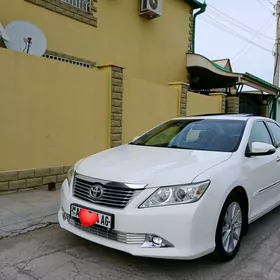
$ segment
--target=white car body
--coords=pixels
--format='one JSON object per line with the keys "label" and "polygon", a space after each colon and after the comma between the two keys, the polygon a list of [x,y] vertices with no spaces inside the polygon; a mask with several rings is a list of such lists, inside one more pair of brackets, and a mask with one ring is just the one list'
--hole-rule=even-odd
{"label": "white car body", "polygon": [[[70,180],[70,186],[67,178],[63,183],[61,191],[61,205],[58,215],[60,226],[76,235],[96,243],[129,253],[135,256],[175,259],[195,259],[214,251],[216,246],[215,238],[218,221],[222,208],[229,194],[237,187],[241,187],[245,190],[248,200],[248,223],[252,222],[268,212],[280,204],[280,149],[276,149],[275,153],[266,156],[246,157],[244,155],[253,123],[257,121],[267,121],[277,123],[270,119],[259,117],[222,115],[223,116],[203,116],[204,119],[214,119],[243,120],[247,122],[239,147],[236,152],[222,152],[151,147],[131,145],[127,144],[101,152],[83,159],[74,165],[75,174],[88,181],[104,183],[111,181],[123,183],[137,191],[124,209],[99,205],[73,196],[73,176]],[[206,181],[211,180],[210,185],[200,199],[196,202],[139,209],[141,204],[160,187],[187,184]],[[70,216],[70,204],[77,204],[84,208],[92,209],[101,213],[105,212],[114,215],[114,227],[112,231],[101,231],[75,226]],[[172,246],[160,248],[151,243],[151,236],[159,237]],[[176,120],[202,118],[200,117],[185,117]]]}

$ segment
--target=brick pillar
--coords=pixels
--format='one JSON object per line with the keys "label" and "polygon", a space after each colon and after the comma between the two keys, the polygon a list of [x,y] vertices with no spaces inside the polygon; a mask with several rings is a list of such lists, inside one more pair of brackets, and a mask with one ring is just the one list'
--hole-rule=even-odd
{"label": "brick pillar", "polygon": [[192,49],[193,37],[193,9],[189,9],[189,26],[188,41],[188,51],[189,53],[193,51]]}
{"label": "brick pillar", "polygon": [[261,105],[260,108],[260,112],[261,116],[265,117],[269,117],[269,105],[268,105],[266,100],[263,100]]}
{"label": "brick pillar", "polygon": [[227,104],[226,100],[227,100],[226,94],[224,94],[222,95],[221,106],[221,111],[222,113],[226,113],[226,102]]}
{"label": "brick pillar", "polygon": [[122,122],[123,100],[123,68],[118,66],[111,66],[111,109],[110,107],[111,113],[110,112],[111,117],[110,126],[111,126],[110,139],[110,147],[114,147],[118,146],[122,144]]}
{"label": "brick pillar", "polygon": [[187,96],[189,85],[184,83],[182,83],[181,86],[180,103],[180,117],[182,117],[186,116],[187,112]]}
{"label": "brick pillar", "polygon": [[109,127],[108,148],[116,147],[122,144],[122,127],[123,97],[123,68],[115,65],[104,65],[97,68],[108,73],[109,91]]}
{"label": "brick pillar", "polygon": [[226,98],[226,113],[230,114],[239,113],[239,97],[233,96],[231,96]]}
{"label": "brick pillar", "polygon": [[169,86],[178,90],[178,116],[183,117],[187,115],[187,95],[189,87],[189,84],[181,82],[175,82],[173,83],[169,83]]}

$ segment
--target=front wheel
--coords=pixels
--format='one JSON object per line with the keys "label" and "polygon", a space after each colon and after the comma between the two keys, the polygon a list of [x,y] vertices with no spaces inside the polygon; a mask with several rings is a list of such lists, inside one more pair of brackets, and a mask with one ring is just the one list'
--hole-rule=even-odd
{"label": "front wheel", "polygon": [[234,258],[238,251],[241,243],[245,227],[246,216],[245,211],[244,203],[240,197],[236,193],[231,193],[225,202],[220,215],[217,227],[216,234],[216,245],[215,254],[218,259],[223,262],[228,261]]}

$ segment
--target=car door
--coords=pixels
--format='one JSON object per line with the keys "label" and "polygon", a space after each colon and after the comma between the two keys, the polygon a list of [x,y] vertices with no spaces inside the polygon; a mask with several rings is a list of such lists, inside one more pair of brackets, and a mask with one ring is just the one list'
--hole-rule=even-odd
{"label": "car door", "polygon": [[[279,169],[280,167],[280,125],[278,123],[270,121],[267,121],[265,122],[271,134],[273,139],[273,143],[277,150],[276,151],[277,157],[277,161],[279,165]],[[280,181],[280,178],[279,179]]]}
{"label": "car door", "polygon": [[273,197],[274,204],[275,203],[279,203],[280,201],[280,125],[275,122],[271,121],[267,121],[265,122],[269,130],[272,137],[273,143],[276,149],[276,166],[277,170],[275,172],[275,177],[276,175],[275,181],[273,186],[271,186],[271,194]]}
{"label": "car door", "polygon": [[[253,220],[257,218],[262,215],[265,211],[269,209],[275,200],[274,193],[272,190],[271,185],[274,184],[278,177],[277,172],[280,174],[280,171],[276,161],[277,157],[275,153],[271,155],[267,155],[248,157],[245,156],[243,173],[246,178],[246,186],[251,204],[249,216],[249,220]],[[251,150],[251,146],[253,142],[260,142],[269,144],[273,145],[273,140],[269,131],[267,127],[263,121],[257,121],[253,123],[248,141],[247,149]]]}

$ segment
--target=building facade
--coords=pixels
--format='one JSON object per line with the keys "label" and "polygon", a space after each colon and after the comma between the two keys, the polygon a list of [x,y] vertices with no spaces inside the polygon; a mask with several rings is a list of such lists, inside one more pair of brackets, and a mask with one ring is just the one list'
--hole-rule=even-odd
{"label": "building facade", "polygon": [[133,1],[123,0],[111,1],[107,0],[13,0],[0,2],[0,21],[4,26],[11,21],[18,20],[26,20],[35,24],[46,34],[49,56],[65,57],[92,64],[99,65],[113,64],[123,66],[131,75],[141,79],[163,84],[167,84],[171,81],[186,81],[186,54],[191,47],[193,8],[199,8],[201,4],[193,0],[162,0],[162,15],[155,19],[150,20],[143,16],[139,16],[140,0]]}
{"label": "building facade", "polygon": [[189,77],[186,62],[187,53],[194,48],[194,18],[205,9],[205,5],[193,0],[162,0],[161,16],[151,19],[139,15],[141,0],[12,0],[0,2],[0,21],[4,27],[12,21],[21,20],[29,21],[39,27],[47,38],[47,50],[44,57],[40,57],[6,49],[4,43],[0,43],[1,98],[0,109],[0,128],[2,136],[0,142],[0,191],[9,191],[46,186],[51,183],[61,183],[64,179],[69,166],[82,158],[94,153],[129,142],[134,137],[155,125],[172,117],[203,113],[216,113],[222,110],[222,95],[206,96],[189,92]]}

